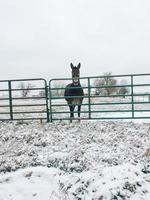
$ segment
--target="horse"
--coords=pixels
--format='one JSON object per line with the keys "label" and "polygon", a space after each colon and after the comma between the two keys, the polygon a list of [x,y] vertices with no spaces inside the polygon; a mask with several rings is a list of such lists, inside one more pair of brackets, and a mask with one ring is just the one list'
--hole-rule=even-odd
{"label": "horse", "polygon": [[81,86],[79,78],[80,78],[80,70],[81,64],[79,63],[77,67],[75,66],[71,63],[70,66],[72,70],[72,83],[68,84],[65,89],[64,96],[66,101],[67,101],[70,111],[70,122],[72,122],[72,120],[74,117],[74,110],[77,105],[78,107],[78,119],[80,122],[80,117],[81,107],[84,96],[84,92],[82,86]]}

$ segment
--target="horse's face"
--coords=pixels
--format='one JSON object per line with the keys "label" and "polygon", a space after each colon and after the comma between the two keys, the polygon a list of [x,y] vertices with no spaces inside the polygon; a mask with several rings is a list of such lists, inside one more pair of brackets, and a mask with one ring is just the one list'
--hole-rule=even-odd
{"label": "horse's face", "polygon": [[74,85],[78,85],[79,83],[80,71],[79,71],[81,64],[79,63],[77,67],[75,66],[73,66],[72,62],[71,64],[72,74],[72,78]]}

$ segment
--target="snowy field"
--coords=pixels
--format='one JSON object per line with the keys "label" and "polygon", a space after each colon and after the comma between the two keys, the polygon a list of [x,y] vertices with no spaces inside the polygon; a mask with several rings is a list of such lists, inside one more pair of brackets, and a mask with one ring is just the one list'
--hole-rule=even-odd
{"label": "snowy field", "polygon": [[150,200],[150,121],[127,121],[119,120],[117,121],[82,121],[79,123],[74,121],[72,124],[65,122],[49,123],[49,124],[37,122],[0,122],[0,200],[116,200],[124,200],[128,199],[133,200]]}

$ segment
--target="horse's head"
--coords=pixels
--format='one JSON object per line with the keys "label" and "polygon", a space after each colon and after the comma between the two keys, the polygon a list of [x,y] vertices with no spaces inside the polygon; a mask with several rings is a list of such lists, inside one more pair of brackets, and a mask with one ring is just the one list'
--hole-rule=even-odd
{"label": "horse's head", "polygon": [[75,66],[71,63],[70,65],[72,70],[72,77],[73,83],[74,85],[78,85],[79,84],[80,70],[79,70],[81,66],[80,62],[77,67]]}

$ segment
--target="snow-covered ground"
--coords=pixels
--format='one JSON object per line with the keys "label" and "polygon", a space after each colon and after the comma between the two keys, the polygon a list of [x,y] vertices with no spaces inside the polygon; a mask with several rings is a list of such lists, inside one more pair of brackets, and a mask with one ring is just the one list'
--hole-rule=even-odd
{"label": "snow-covered ground", "polygon": [[81,121],[81,124],[75,121],[71,124],[67,122],[53,123],[25,122],[27,123],[17,122],[0,122],[0,200],[90,200],[124,200],[128,199],[135,200],[150,200],[150,121],[122,121],[117,121]]}

